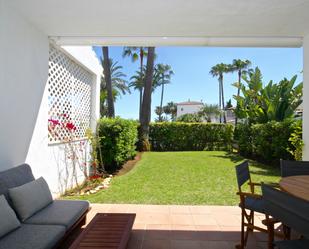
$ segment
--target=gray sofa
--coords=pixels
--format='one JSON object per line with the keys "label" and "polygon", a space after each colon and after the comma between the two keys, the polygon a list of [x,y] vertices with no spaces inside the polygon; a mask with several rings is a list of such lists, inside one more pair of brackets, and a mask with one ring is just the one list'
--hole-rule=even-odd
{"label": "gray sofa", "polygon": [[[85,201],[53,200],[52,203],[37,212],[29,218],[24,221],[20,221],[21,225],[16,229],[12,231],[0,238],[0,249],[48,249],[57,247],[65,236],[67,236],[75,227],[83,225],[85,223],[86,215],[89,210],[89,202]],[[13,209],[12,201],[9,196],[9,189],[17,187],[33,181],[35,180],[30,167],[26,163],[17,167],[4,171],[0,172],[0,195],[4,195],[10,205]],[[0,221],[0,226],[2,225]]]}

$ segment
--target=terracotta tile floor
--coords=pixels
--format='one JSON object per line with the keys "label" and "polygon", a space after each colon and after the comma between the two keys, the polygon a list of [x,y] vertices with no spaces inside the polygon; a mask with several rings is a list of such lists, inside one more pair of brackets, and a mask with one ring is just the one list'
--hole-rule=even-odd
{"label": "terracotta tile floor", "polygon": [[[234,249],[240,238],[240,208],[231,206],[187,206],[165,205],[142,205],[120,204],[92,204],[92,209],[87,218],[88,223],[97,212],[118,213],[136,213],[136,218],[128,247],[128,249]],[[258,249],[267,248],[266,244],[267,236],[262,233],[255,232],[249,236],[247,249],[251,249],[255,248]],[[262,215],[256,215],[255,221],[260,224],[264,216]]]}

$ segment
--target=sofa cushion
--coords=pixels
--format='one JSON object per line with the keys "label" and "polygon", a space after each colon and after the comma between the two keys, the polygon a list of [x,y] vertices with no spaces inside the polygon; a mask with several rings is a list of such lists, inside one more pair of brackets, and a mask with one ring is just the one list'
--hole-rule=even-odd
{"label": "sofa cushion", "polygon": [[60,200],[54,200],[52,203],[25,221],[25,223],[30,224],[36,224],[59,225],[63,225],[68,229],[86,212],[89,207],[89,202],[87,201]]}
{"label": "sofa cushion", "polygon": [[49,225],[38,225],[22,224],[21,227],[8,234],[0,239],[0,249],[48,249],[53,248],[61,239],[65,233],[65,226]]}
{"label": "sofa cushion", "polygon": [[20,223],[14,211],[9,205],[4,195],[0,195],[0,222],[1,220],[0,227],[0,238],[11,231],[19,227],[20,225]]}
{"label": "sofa cushion", "polygon": [[21,220],[23,221],[30,217],[35,213],[39,211],[48,205],[53,201],[51,193],[45,179],[41,177],[36,180],[25,184],[21,186],[9,189],[9,195],[12,201],[13,206]]}
{"label": "sofa cushion", "polygon": [[0,172],[0,195],[4,194],[10,204],[11,204],[10,200],[8,197],[8,189],[23,185],[34,180],[34,177],[31,170],[30,166],[26,164],[24,164],[19,166]]}

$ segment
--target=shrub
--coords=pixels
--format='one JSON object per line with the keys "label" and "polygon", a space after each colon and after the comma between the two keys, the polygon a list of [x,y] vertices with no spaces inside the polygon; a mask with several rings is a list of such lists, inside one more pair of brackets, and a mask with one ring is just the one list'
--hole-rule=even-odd
{"label": "shrub", "polygon": [[160,123],[154,123],[150,124],[150,132],[149,136],[152,150],[157,151],[191,151],[214,150],[230,150],[232,141],[233,133],[233,126],[229,124],[194,123],[172,122],[164,122]]}
{"label": "shrub", "polygon": [[194,123],[199,123],[203,121],[201,116],[199,114],[195,113],[193,114],[184,114],[177,118],[177,122]]}
{"label": "shrub", "polygon": [[131,159],[136,155],[136,147],[135,145],[137,141],[137,128],[138,124],[136,121],[117,118],[113,119],[109,118],[101,118],[98,123],[98,134],[100,143],[100,147],[102,155],[98,157],[102,162],[105,168],[109,172],[113,172],[119,168],[122,164]]}
{"label": "shrub", "polygon": [[253,155],[252,154],[251,133],[251,127],[247,124],[239,124],[235,127],[234,134],[234,139],[237,141],[238,145],[239,153],[245,157]]}
{"label": "shrub", "polygon": [[291,143],[291,139],[295,134],[302,127],[301,121],[290,120],[286,120],[281,122],[271,121],[267,123],[261,124],[255,124],[250,126],[246,124],[239,124],[235,130],[234,137],[238,142],[239,150],[240,154],[247,156],[251,156],[254,158],[269,162],[277,162],[281,159],[293,159],[293,152],[300,149]]}

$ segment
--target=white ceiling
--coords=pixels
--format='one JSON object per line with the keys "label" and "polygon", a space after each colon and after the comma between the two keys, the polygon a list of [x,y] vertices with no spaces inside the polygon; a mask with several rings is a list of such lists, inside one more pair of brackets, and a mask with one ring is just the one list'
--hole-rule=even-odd
{"label": "white ceiling", "polygon": [[157,43],[169,43],[165,40],[171,39],[174,44],[183,39],[184,44],[195,41],[199,39],[206,43],[206,38],[221,39],[259,39],[264,38],[280,40],[284,43],[284,39],[288,38],[296,44],[296,39],[300,39],[309,33],[309,0],[150,0],[45,0],[10,0],[11,4],[28,20],[48,35],[55,37],[62,37],[64,43],[87,41],[102,43],[107,40],[111,43],[120,42],[127,39],[137,42],[142,40]]}

